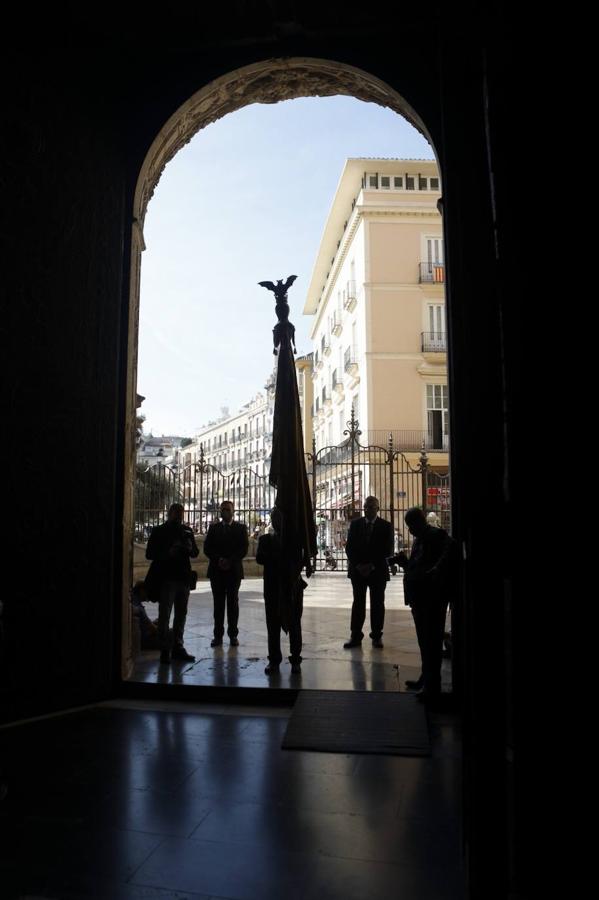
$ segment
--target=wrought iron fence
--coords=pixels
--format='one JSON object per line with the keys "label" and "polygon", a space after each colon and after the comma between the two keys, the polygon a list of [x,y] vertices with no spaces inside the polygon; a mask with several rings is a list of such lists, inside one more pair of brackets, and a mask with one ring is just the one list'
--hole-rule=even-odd
{"label": "wrought iron fence", "polygon": [[[413,506],[420,506],[426,512],[436,512],[443,527],[450,529],[450,497],[449,474],[431,469],[425,448],[420,449],[416,464],[398,449],[393,433],[389,433],[386,445],[360,445],[361,430],[352,410],[345,441],[341,445],[325,447],[306,454],[306,465],[311,491],[318,541],[316,568],[346,570],[347,560],[344,549],[350,522],[361,514],[366,497],[373,494],[380,502],[380,516],[392,522],[395,535],[395,549],[410,548],[411,538],[404,522],[405,511]],[[135,538],[139,541],[147,540],[152,527],[165,521],[170,503],[179,502],[184,506],[186,522],[200,534],[204,534],[211,523],[219,518],[220,503],[231,499],[235,508],[235,518],[245,524],[250,534],[256,536],[266,530],[276,493],[267,478],[248,467],[224,473],[206,461],[201,447],[199,460],[179,469],[163,465],[147,469],[138,465],[135,489]]]}

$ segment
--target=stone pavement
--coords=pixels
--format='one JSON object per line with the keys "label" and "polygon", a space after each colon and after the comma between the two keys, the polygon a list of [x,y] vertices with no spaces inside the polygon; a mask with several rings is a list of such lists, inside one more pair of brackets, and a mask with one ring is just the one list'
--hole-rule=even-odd
{"label": "stone pavement", "polygon": [[[212,598],[209,581],[198,582],[198,589],[191,594],[185,636],[186,649],[197,657],[195,663],[174,662],[169,666],[159,665],[159,651],[143,651],[137,661],[131,680],[137,682],[202,686],[267,687],[330,690],[404,690],[404,680],[419,677],[420,657],[411,612],[404,604],[402,576],[391,577],[386,594],[386,609],[383,650],[373,649],[368,638],[369,618],[368,610],[362,649],[343,650],[343,643],[348,639],[352,595],[350,582],[344,573],[317,572],[310,580],[304,595],[302,675],[292,675],[286,657],[289,651],[287,637],[282,635],[283,662],[279,676],[269,679],[264,673],[267,651],[267,641],[261,578],[244,578],[240,591],[239,648],[230,648],[226,636],[223,648],[210,648],[213,627]],[[443,690],[451,690],[450,661],[443,660]],[[148,603],[146,609],[151,618],[157,617],[157,607]]]}

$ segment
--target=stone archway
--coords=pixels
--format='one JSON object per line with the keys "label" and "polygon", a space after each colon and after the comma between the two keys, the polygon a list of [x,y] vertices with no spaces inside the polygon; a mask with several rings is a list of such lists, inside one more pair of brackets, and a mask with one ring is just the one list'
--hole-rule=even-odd
{"label": "stone archway", "polygon": [[123,532],[123,561],[122,676],[128,678],[132,665],[131,626],[128,597],[132,571],[133,499],[136,445],[137,373],[141,256],[145,248],[143,229],[148,204],[168,162],[203,128],[228,114],[254,103],[271,103],[304,97],[347,96],[389,108],[403,117],[433,145],[428,130],[418,115],[397,91],[371,74],[346,64],[324,59],[297,57],[286,59],[270,59],[234,70],[201,88],[172,114],[153,141],[142,166],[135,191],[132,218],[130,290],[127,365],[127,376]]}

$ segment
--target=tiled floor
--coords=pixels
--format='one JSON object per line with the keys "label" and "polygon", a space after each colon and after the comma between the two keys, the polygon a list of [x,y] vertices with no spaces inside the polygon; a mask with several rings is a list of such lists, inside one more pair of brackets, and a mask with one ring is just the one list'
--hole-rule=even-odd
{"label": "tiled floor", "polygon": [[463,900],[460,839],[460,736],[455,722],[447,715],[429,713],[432,755],[427,758],[316,753],[280,750],[289,710],[200,706],[195,704],[153,704],[138,700],[105,704],[72,714],[0,730],[0,756],[9,787],[6,799],[0,804],[0,897],[133,900],[142,898],[264,900]]}
{"label": "tiled floor", "polygon": [[[393,577],[387,586],[384,650],[374,650],[368,637],[369,625],[368,612],[362,649],[343,650],[343,642],[348,639],[352,593],[350,580],[342,573],[318,573],[313,576],[305,593],[302,627],[304,644],[301,676],[292,676],[285,657],[288,652],[287,638],[283,636],[282,648],[285,660],[279,677],[270,679],[264,674],[267,642],[261,579],[244,579],[240,590],[239,648],[230,648],[226,637],[223,648],[210,649],[213,624],[212,599],[209,582],[198,582],[198,590],[191,594],[185,638],[187,649],[197,657],[194,664],[174,663],[170,666],[160,666],[158,651],[144,651],[138,659],[131,681],[141,682],[244,687],[286,687],[312,689],[402,690],[405,679],[416,678],[420,671],[420,658],[411,613],[404,604],[402,577]],[[451,675],[449,663],[443,662],[444,689],[450,690]],[[157,615],[157,607],[147,603],[148,614],[153,618]]]}

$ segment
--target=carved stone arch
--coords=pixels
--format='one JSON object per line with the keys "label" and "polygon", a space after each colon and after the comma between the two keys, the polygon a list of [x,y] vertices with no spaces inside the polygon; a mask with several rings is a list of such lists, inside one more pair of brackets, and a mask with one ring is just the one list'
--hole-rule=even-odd
{"label": "carved stone arch", "polygon": [[318,97],[344,95],[390,108],[402,116],[430,141],[426,127],[417,114],[397,92],[375,76],[352,66],[328,60],[301,58],[270,59],[235,70],[213,81],[198,91],[175,112],[161,129],[149,150],[141,170],[136,189],[133,215],[136,222],[143,228],[147,207],[166,164],[203,128],[228,114],[253,103],[271,103],[303,97]]}

